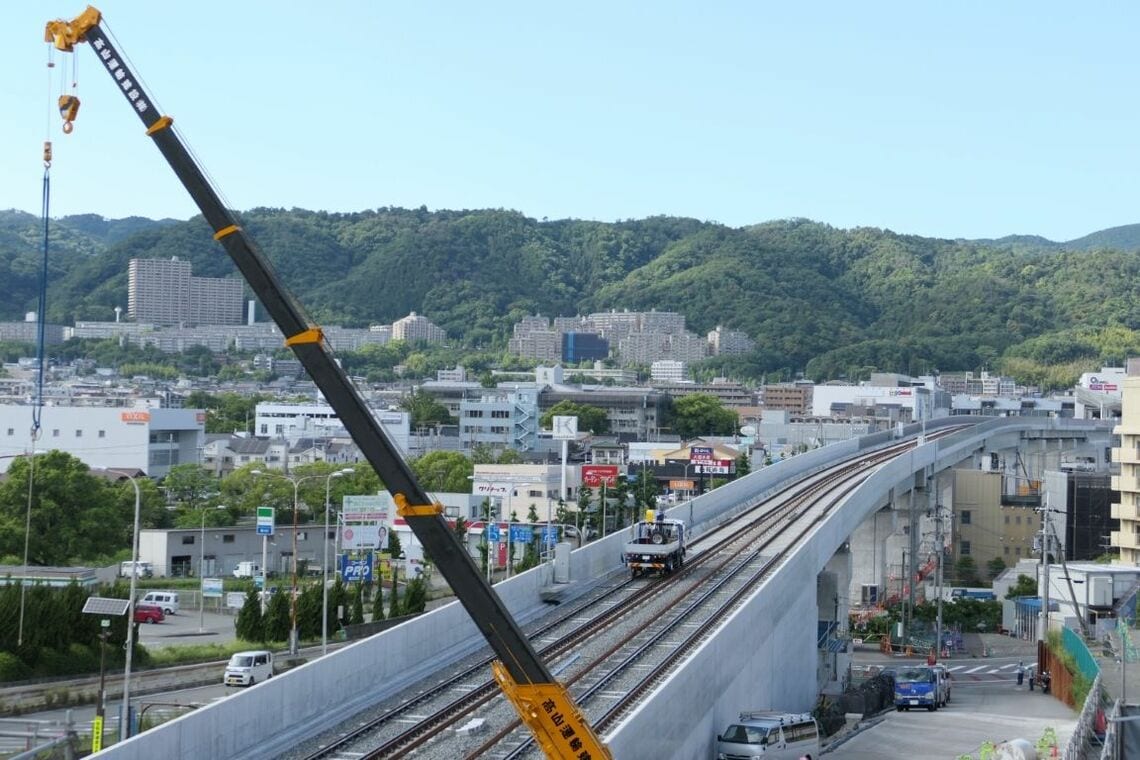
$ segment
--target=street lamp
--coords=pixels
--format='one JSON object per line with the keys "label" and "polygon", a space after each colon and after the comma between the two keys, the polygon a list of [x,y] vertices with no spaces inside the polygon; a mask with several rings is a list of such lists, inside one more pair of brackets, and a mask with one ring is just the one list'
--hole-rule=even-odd
{"label": "street lamp", "polygon": [[[259,470],[251,470],[252,475],[271,475],[285,479],[293,485],[293,503],[292,565],[291,612],[291,624],[289,650],[291,655],[296,655],[298,651],[297,620],[297,542],[299,499],[299,485],[306,480],[321,477],[320,475],[310,475],[297,478],[281,473],[266,472]],[[266,568],[262,568],[263,579],[266,575]]]}
{"label": "street lamp", "polygon": [[138,575],[140,512],[140,492],[138,484],[133,476],[123,470],[113,470],[129,479],[133,487],[135,499],[131,558],[132,562],[129,586],[129,599],[126,614],[128,623],[126,641],[124,681],[120,718],[120,733],[122,740],[130,737],[130,684],[134,638],[134,614],[137,579]]}
{"label": "street lamp", "polygon": [[329,561],[328,554],[329,532],[330,494],[331,478],[354,474],[354,469],[346,468],[329,474],[326,478],[325,523],[325,529],[323,539],[324,558],[323,562],[322,583],[322,656],[327,654],[328,636],[328,577]]}

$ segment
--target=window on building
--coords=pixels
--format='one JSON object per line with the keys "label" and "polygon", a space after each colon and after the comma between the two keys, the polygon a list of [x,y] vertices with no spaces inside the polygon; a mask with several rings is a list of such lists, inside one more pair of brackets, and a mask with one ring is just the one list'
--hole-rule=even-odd
{"label": "window on building", "polygon": [[14,434],[14,428],[8,428],[7,431],[7,435],[9,436],[13,436]]}
{"label": "window on building", "polygon": [[960,541],[960,556],[969,556],[971,553],[971,542],[966,540]]}
{"label": "window on building", "polygon": [[543,491],[539,490],[532,489],[527,491],[527,496],[531,498],[541,498],[544,496]]}
{"label": "window on building", "polygon": [[235,543],[235,534],[223,534],[222,541],[224,543]]}
{"label": "window on building", "polygon": [[1017,525],[1021,525],[1022,523],[1022,517],[1018,514],[1015,518],[1015,524]]}
{"label": "window on building", "polygon": [[1007,556],[1010,554],[1010,547],[1008,546],[1003,546],[1003,554]]}
{"label": "window on building", "polygon": [[1008,514],[1004,516],[1004,524],[1009,524],[1010,522],[1010,517]]}
{"label": "window on building", "polygon": [[1022,555],[1022,547],[1015,547],[1015,555],[1019,557]]}
{"label": "window on building", "polygon": [[55,437],[59,437],[60,433],[59,429],[53,429],[52,432],[52,436]]}
{"label": "window on building", "polygon": [[972,520],[972,514],[971,510],[961,510],[961,516],[960,520],[961,524],[971,524]]}
{"label": "window on building", "polygon": [[191,545],[195,544],[195,536],[191,534],[181,536],[181,543],[184,545]]}
{"label": "window on building", "polygon": [[106,434],[106,430],[99,430],[97,436],[99,439],[105,438]]}
{"label": "window on building", "polygon": [[75,437],[77,438],[81,438],[83,434],[83,432],[80,428],[75,431]]}

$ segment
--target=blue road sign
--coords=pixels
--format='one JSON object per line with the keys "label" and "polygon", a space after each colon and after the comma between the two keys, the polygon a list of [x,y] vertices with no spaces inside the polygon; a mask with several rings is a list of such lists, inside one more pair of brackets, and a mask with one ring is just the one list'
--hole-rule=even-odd
{"label": "blue road sign", "polygon": [[532,527],[528,525],[510,525],[510,541],[513,543],[532,543],[534,536]]}
{"label": "blue road sign", "polygon": [[555,526],[543,527],[543,543],[548,546],[551,546],[557,543],[558,535],[558,528]]}
{"label": "blue road sign", "polygon": [[500,525],[492,523],[486,526],[487,540],[490,542],[497,543],[501,540],[500,529]]}

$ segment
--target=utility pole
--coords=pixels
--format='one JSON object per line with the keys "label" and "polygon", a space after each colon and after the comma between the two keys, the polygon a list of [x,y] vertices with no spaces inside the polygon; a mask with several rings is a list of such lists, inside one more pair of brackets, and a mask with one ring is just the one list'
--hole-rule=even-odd
{"label": "utility pole", "polygon": [[1049,539],[1045,521],[1047,520],[1047,509],[1041,511],[1042,516],[1041,535],[1041,572],[1042,592],[1041,597],[1042,601],[1040,617],[1040,624],[1038,628],[1038,641],[1045,641],[1048,622],[1049,587],[1048,543]]}
{"label": "utility pole", "polygon": [[912,481],[908,494],[908,509],[909,515],[908,542],[909,546],[908,561],[906,565],[907,581],[909,590],[908,597],[908,616],[906,633],[909,639],[916,600],[915,588],[916,564],[920,531],[920,521],[916,512],[915,487]]}
{"label": "utility pole", "polygon": [[943,619],[943,550],[941,506],[938,502],[938,494],[936,489],[935,496],[935,529],[936,577],[937,600],[936,637],[935,644],[937,651],[936,656],[940,658],[943,647],[942,633]]}

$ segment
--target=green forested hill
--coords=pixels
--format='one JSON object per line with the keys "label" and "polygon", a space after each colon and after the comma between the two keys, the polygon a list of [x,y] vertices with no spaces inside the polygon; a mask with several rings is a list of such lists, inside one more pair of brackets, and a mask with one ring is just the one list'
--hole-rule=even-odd
{"label": "green forested hill", "polygon": [[[744,378],[805,371],[815,379],[863,375],[872,369],[909,372],[987,368],[1010,371],[1026,382],[1048,382],[1056,373],[1121,360],[1140,349],[1139,253],[1140,226],[1116,228],[1063,244],[1025,235],[991,241],[938,240],[866,228],[842,230],[805,220],[781,220],[739,229],[671,216],[607,223],[570,220],[539,221],[505,210],[439,211],[392,209],[340,214],[300,210],[252,209],[241,218],[292,291],[319,322],[356,326],[390,322],[414,310],[431,318],[464,346],[501,350],[514,322],[526,314],[571,315],[609,309],[680,311],[698,334],[720,325],[749,333],[759,345],[751,356],[711,361],[709,369]],[[115,305],[126,307],[127,263],[133,257],[177,257],[192,262],[196,276],[237,276],[234,267],[199,218],[185,222],[105,219],[86,215],[53,221],[48,315],[53,322],[112,318]],[[40,226],[35,216],[0,211],[0,319],[17,319],[35,306]]]}

